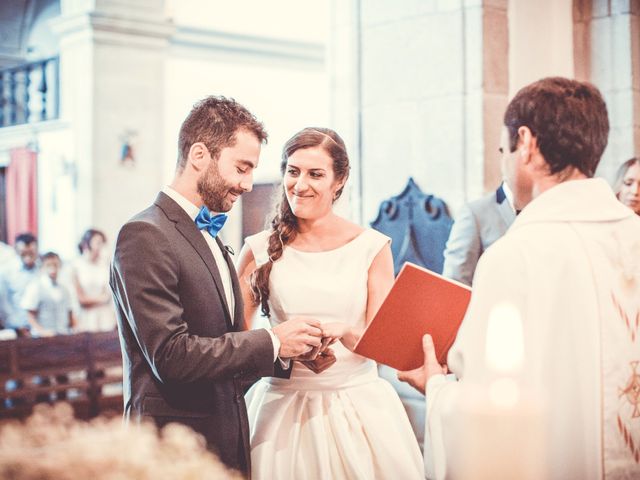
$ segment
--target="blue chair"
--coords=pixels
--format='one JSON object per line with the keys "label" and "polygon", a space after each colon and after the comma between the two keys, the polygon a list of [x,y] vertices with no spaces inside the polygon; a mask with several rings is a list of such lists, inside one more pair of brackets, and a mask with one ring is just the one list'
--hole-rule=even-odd
{"label": "blue chair", "polygon": [[371,227],[383,233],[392,238],[392,251],[396,276],[403,264],[408,261],[425,267],[438,273],[442,273],[444,258],[443,254],[453,221],[449,213],[448,208],[444,201],[432,195],[423,193],[413,179],[409,178],[408,182],[402,193],[382,202],[376,219],[371,223]]}

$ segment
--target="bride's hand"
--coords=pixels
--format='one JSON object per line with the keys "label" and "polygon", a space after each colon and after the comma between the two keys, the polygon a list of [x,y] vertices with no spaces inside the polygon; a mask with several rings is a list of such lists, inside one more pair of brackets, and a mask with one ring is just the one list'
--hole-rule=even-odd
{"label": "bride's hand", "polygon": [[[344,323],[336,322],[331,322],[329,323],[325,323],[321,325],[323,340],[322,350],[333,344],[340,339],[349,333],[349,326]],[[329,341],[325,341],[326,338]]]}

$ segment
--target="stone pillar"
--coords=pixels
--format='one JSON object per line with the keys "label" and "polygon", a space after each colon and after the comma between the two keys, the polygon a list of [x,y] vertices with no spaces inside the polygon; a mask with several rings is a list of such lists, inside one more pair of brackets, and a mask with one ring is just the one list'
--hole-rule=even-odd
{"label": "stone pillar", "polygon": [[611,130],[609,141],[598,171],[599,175],[612,179],[619,164],[632,157],[640,155],[640,0],[573,0],[574,41],[574,54],[577,78],[591,81],[602,91],[608,107]]}
{"label": "stone pillar", "polygon": [[538,0],[534,2],[518,0],[510,0],[508,6],[509,22],[509,94],[512,98],[522,87],[542,78],[552,76],[574,77],[574,54],[572,28],[572,0]]}
{"label": "stone pillar", "polygon": [[[482,95],[482,107],[483,111],[482,122],[483,156],[476,155],[472,157],[477,161],[482,161],[482,187],[485,192],[497,188],[502,179],[499,148],[504,113],[509,99],[509,53],[510,43],[508,21],[508,0],[485,0],[482,5],[482,84],[474,86]],[[468,191],[474,195],[469,200],[479,197],[478,185],[474,180],[473,171],[469,169],[467,184],[476,186],[473,190]]]}
{"label": "stone pillar", "polygon": [[330,11],[331,16],[327,50],[328,54],[327,67],[329,75],[330,126],[339,133],[345,142],[351,165],[350,176],[345,193],[336,206],[343,208],[336,211],[358,222],[362,222],[363,208],[361,192],[362,188],[361,137],[361,117],[360,48],[360,0],[332,0]]}
{"label": "stone pillar", "polygon": [[[339,100],[334,102],[332,116],[336,125],[356,125],[350,142],[361,145],[358,165],[354,170],[360,173],[361,222],[367,223],[374,218],[380,201],[401,191],[410,175],[425,191],[442,197],[454,208],[496,186],[500,182],[498,148],[501,117],[507,100],[508,78],[506,0],[458,0],[419,2],[390,2],[383,0],[351,1],[349,6],[340,5],[352,15],[347,25],[334,22],[333,35],[344,40],[352,57],[336,50],[344,47],[345,43],[331,46],[329,58],[333,73],[332,95]],[[356,85],[350,84],[347,75],[355,70]]]}
{"label": "stone pillar", "polygon": [[[112,241],[120,227],[132,214],[150,204],[162,182],[162,154],[160,137],[163,133],[164,66],[167,46],[173,27],[164,14],[164,0],[134,0],[127,2],[108,0],[62,0],[61,15],[53,25],[60,38],[60,81],[61,119],[69,122],[73,137],[73,153],[77,177],[75,211],[77,235],[91,226],[103,229]],[[128,142],[132,149],[132,160],[122,161],[123,145]]]}

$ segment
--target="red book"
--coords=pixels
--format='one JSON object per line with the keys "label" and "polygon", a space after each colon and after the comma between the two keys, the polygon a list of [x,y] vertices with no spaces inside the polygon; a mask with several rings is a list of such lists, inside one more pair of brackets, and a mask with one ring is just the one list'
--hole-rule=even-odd
{"label": "red book", "polygon": [[442,365],[446,363],[447,354],[455,339],[460,325],[465,315],[471,294],[471,289],[465,285],[437,274],[427,269],[411,263],[404,264],[385,300],[356,345],[354,351],[359,354],[400,370],[411,370],[424,364],[424,356],[422,346],[422,336],[428,332],[433,338],[438,360]]}

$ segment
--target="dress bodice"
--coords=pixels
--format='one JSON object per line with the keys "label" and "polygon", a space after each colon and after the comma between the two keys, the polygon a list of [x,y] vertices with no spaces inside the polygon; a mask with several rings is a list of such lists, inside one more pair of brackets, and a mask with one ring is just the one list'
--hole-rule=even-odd
{"label": "dress bodice", "polygon": [[[270,293],[269,304],[271,311],[270,322],[272,326],[297,316],[304,316],[318,319],[321,323],[341,322],[360,328],[365,327],[368,292],[367,288],[368,270],[375,257],[391,239],[373,229],[366,229],[348,243],[329,251],[307,252],[286,246],[280,259],[273,263],[269,283]],[[332,346],[337,359],[336,363],[320,374],[316,374],[299,364],[294,364],[291,380],[299,380],[293,382],[274,378],[269,381],[298,389],[320,389],[328,387],[349,386],[366,381],[377,375],[375,363],[346,349],[339,341]],[[269,232],[264,231],[245,239],[252,250],[257,266],[268,260],[267,249]]]}

